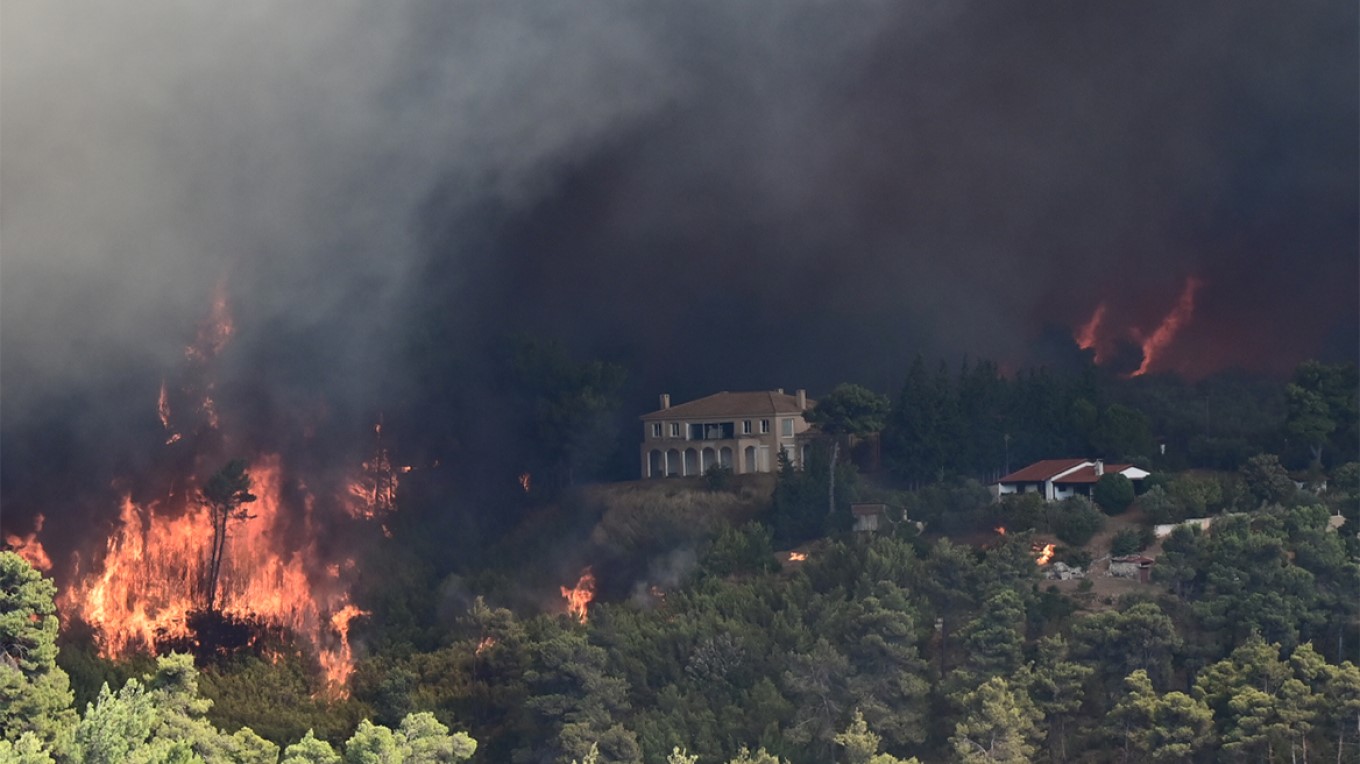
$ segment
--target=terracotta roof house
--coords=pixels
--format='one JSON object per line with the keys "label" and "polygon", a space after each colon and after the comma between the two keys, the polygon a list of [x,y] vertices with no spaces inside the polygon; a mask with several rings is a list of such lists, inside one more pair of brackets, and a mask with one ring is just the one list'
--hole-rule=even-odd
{"label": "terracotta roof house", "polygon": [[1074,458],[1073,459],[1043,460],[1005,476],[992,486],[992,493],[998,498],[1007,494],[1037,492],[1049,501],[1066,499],[1076,495],[1090,496],[1092,487],[1105,474],[1121,474],[1135,482],[1145,479],[1150,473],[1130,464],[1106,464],[1100,459],[1093,460]]}
{"label": "terracotta roof house", "polygon": [[801,415],[815,404],[801,389],[791,396],[779,389],[771,391],[743,392],[721,392],[673,406],[667,393],[660,396],[660,409],[640,416],[643,426],[643,441],[640,449],[642,478],[701,475],[715,464],[732,470],[737,474],[772,472],[777,469],[777,453],[783,449],[795,466],[802,466],[803,449],[798,446],[798,438],[811,427]]}

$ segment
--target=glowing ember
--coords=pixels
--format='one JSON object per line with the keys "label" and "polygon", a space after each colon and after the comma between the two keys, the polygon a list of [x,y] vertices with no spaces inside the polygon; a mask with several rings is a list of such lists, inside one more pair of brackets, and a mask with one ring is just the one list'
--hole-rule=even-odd
{"label": "glowing ember", "polygon": [[1076,342],[1081,350],[1095,349],[1094,359],[1098,364],[1102,359],[1100,349],[1097,344],[1101,327],[1104,320],[1106,309],[1106,303],[1101,302],[1096,309],[1088,322],[1079,329],[1076,335]]}
{"label": "glowing ember", "polygon": [[1182,328],[1188,323],[1193,315],[1195,295],[1202,282],[1194,277],[1189,277],[1175,307],[1166,316],[1156,330],[1142,342],[1143,358],[1142,365],[1129,376],[1139,376],[1148,372],[1158,357],[1173,341]]}
{"label": "glowing ember", "polygon": [[574,588],[560,587],[561,596],[566,600],[568,613],[576,617],[584,624],[587,620],[587,609],[594,596],[596,584],[596,580],[590,567],[586,567]]}
{"label": "glowing ember", "polygon": [[1036,560],[1036,564],[1041,566],[1049,563],[1054,555],[1055,549],[1055,545],[1050,543],[1043,546],[1037,559]]}
{"label": "glowing ember", "polygon": [[789,552],[789,562],[795,562],[806,561],[809,555],[805,552]]}
{"label": "glowing ember", "polygon": [[525,493],[529,493],[531,489],[532,476],[528,471],[521,473],[518,477],[518,481],[520,486]]}
{"label": "glowing ember", "polygon": [[41,571],[50,571],[52,567],[51,560],[37,537],[42,530],[45,520],[44,515],[38,514],[34,521],[34,531],[24,536],[14,534],[6,535],[4,540],[9,549],[13,551],[35,568]]}
{"label": "glowing ember", "polygon": [[997,534],[1002,536],[1006,535],[1006,528],[1003,526],[999,526],[994,528],[994,530]]}

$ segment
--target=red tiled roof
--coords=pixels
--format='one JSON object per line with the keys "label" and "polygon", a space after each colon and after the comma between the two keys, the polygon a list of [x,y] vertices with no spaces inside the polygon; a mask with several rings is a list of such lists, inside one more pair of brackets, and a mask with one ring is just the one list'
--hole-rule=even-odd
{"label": "red tiled roof", "polygon": [[[1098,481],[1100,476],[1096,475],[1094,466],[1087,466],[1053,481],[1060,484],[1077,483],[1094,483]],[[1117,474],[1133,466],[1132,464],[1105,464],[1104,469],[1104,474]]]}
{"label": "red tiled roof", "polygon": [[[730,417],[752,417],[769,415],[803,413],[796,396],[775,391],[733,392],[724,391],[643,415],[642,420]],[[812,408],[815,402],[807,398],[808,409]]]}
{"label": "red tiled roof", "polygon": [[1037,462],[1001,478],[998,482],[1002,483],[1033,482],[1037,483],[1047,481],[1054,476],[1078,466],[1088,461],[1087,459],[1076,458],[1074,459],[1046,460]]}

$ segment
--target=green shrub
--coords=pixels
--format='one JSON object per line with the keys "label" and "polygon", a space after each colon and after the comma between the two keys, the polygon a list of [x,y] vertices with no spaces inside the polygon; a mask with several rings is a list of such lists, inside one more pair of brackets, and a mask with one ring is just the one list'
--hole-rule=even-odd
{"label": "green shrub", "polygon": [[773,557],[772,534],[769,528],[757,523],[749,523],[739,529],[725,528],[714,541],[703,561],[703,567],[709,572],[719,576],[724,576],[741,573],[756,573],[777,567]]}
{"label": "green shrub", "polygon": [[1092,559],[1092,555],[1083,549],[1078,547],[1072,547],[1064,546],[1057,549],[1054,556],[1055,560],[1060,561],[1071,567],[1086,569],[1091,563]]}
{"label": "green shrub", "polygon": [[1115,557],[1131,555],[1145,548],[1143,541],[1143,535],[1138,529],[1128,528],[1118,532],[1111,541],[1110,554]]}
{"label": "green shrub", "polygon": [[1185,511],[1182,505],[1164,489],[1160,486],[1154,486],[1139,498],[1139,504],[1149,521],[1155,524],[1163,524],[1176,523],[1186,519]]}
{"label": "green shrub", "polygon": [[1133,501],[1135,496],[1134,486],[1128,478],[1120,474],[1109,473],[1101,476],[1093,487],[1092,494],[1095,503],[1108,514],[1113,515],[1119,514],[1127,510]]}
{"label": "green shrub", "polygon": [[1041,494],[1034,492],[1020,494],[1007,494],[994,506],[993,515],[994,524],[1001,525],[1014,532],[1033,530],[1047,532],[1047,506]]}
{"label": "green shrub", "polygon": [[1184,509],[1187,517],[1201,517],[1221,507],[1223,492],[1219,481],[1212,477],[1198,477],[1194,475],[1186,474],[1177,477],[1171,482],[1168,491]]}
{"label": "green shrub", "polygon": [[731,486],[733,475],[733,469],[719,464],[714,464],[707,469],[704,474],[705,483],[710,491],[721,491],[726,490]]}
{"label": "green shrub", "polygon": [[1050,521],[1054,534],[1065,543],[1075,546],[1084,546],[1103,527],[1106,517],[1085,497],[1078,496],[1060,502],[1053,510]]}

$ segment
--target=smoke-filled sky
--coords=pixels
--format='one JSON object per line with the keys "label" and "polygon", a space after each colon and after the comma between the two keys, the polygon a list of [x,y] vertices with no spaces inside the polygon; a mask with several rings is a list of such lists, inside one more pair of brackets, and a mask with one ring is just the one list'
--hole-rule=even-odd
{"label": "smoke-filled sky", "polygon": [[[845,379],[892,390],[913,357],[987,357],[1017,368],[1075,353],[1067,338],[1104,301],[1110,331],[1152,333],[1194,276],[1200,283],[1192,316],[1153,370],[1201,375],[1230,365],[1281,373],[1308,356],[1354,359],[1360,336],[1357,6],[1352,2],[975,3],[971,2],[296,2],[88,4],[10,0],[0,13],[0,411],[7,487],[14,489],[16,454],[60,463],[89,439],[153,415],[155,381],[172,372],[219,285],[229,294],[239,324],[222,386],[246,391],[263,416],[305,404],[372,410],[401,405],[413,339],[427,332],[461,371],[482,365],[487,343],[511,330],[564,340],[577,354],[625,361],[641,389],[687,393],[769,386],[823,390]],[[31,439],[56,424],[68,434],[43,446]]]}

